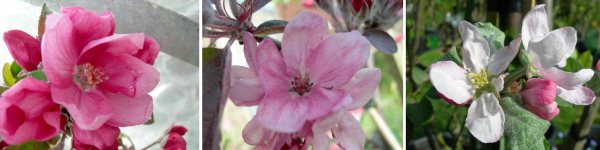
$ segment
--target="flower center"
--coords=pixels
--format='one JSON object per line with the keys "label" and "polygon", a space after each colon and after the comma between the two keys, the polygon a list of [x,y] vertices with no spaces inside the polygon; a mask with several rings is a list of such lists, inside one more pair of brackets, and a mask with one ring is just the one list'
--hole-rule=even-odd
{"label": "flower center", "polygon": [[486,68],[482,68],[480,72],[481,73],[468,73],[468,77],[469,77],[471,82],[475,87],[477,89],[481,89],[488,85],[489,83],[488,79],[487,70]]}
{"label": "flower center", "polygon": [[91,89],[95,89],[97,85],[106,80],[108,80],[109,77],[97,67],[95,67],[88,63],[81,65],[76,68],[76,72],[74,76],[73,77],[74,82],[83,90],[85,91],[89,91]]}
{"label": "flower center", "polygon": [[302,96],[310,91],[313,85],[310,81],[308,74],[304,73],[301,73],[300,75],[293,78],[291,82],[291,87],[289,91],[298,93],[301,97]]}

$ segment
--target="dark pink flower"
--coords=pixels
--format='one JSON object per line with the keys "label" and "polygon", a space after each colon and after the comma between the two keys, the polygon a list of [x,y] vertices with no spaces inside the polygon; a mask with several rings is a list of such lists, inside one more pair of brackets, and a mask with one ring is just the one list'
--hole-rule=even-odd
{"label": "dark pink flower", "polygon": [[380,79],[380,73],[378,69],[372,68],[363,68],[370,54],[368,41],[359,32],[355,31],[330,35],[327,23],[324,17],[311,12],[303,12],[292,20],[284,29],[281,53],[270,39],[266,39],[258,46],[250,33],[244,33],[245,53],[250,68],[236,66],[232,66],[232,86],[230,92],[230,97],[236,105],[248,106],[258,105],[256,120],[264,127],[272,131],[289,133],[299,131],[307,121],[314,120],[344,109],[350,110],[362,107],[372,97]]}
{"label": "dark pink flower", "polygon": [[65,107],[73,119],[82,130],[95,130],[106,124],[116,127],[129,126],[143,123],[150,119],[152,111],[152,98],[147,94],[156,87],[159,79],[159,72],[151,66],[156,56],[159,47],[154,40],[141,33],[113,35],[114,29],[114,23],[112,15],[108,13],[101,15],[76,7],[62,8],[62,13],[47,15],[46,30],[43,38],[42,47],[42,54],[44,71],[51,85],[51,93],[55,102]]}
{"label": "dark pink flower", "polygon": [[41,44],[39,40],[24,32],[20,30],[12,30],[5,32],[3,38],[8,48],[10,53],[18,65],[22,67],[25,71],[31,71],[36,70],[38,65],[41,61],[41,50],[40,46]]}
{"label": "dark pink flower", "polygon": [[37,80],[31,77],[28,77],[18,82],[12,87],[3,93],[0,99],[0,133],[4,141],[10,145],[21,144],[30,140],[41,141],[45,141],[57,135],[61,130],[61,115],[59,105],[53,102],[50,93],[50,88],[48,84],[42,81]]}
{"label": "dark pink flower", "polygon": [[351,5],[352,3],[353,10],[356,12],[360,12],[360,10],[365,9],[370,9],[371,5],[372,7],[373,1],[371,0],[352,0]]}
{"label": "dark pink flower", "polygon": [[172,133],[168,135],[165,145],[163,147],[164,150],[186,150],[186,142],[184,138],[182,136],[184,135],[173,133]]}
{"label": "dark pink flower", "polygon": [[118,144],[118,139],[120,132],[119,128],[107,125],[103,125],[95,130],[86,130],[82,129],[76,124],[74,124],[72,129],[73,133],[73,146],[75,149],[96,150],[117,150],[119,145]]}
{"label": "dark pink flower", "polygon": [[551,80],[535,78],[532,78],[527,81],[525,89],[521,92],[521,96],[523,104],[526,108],[541,118],[546,120],[550,120],[559,114],[559,110],[555,101],[556,93],[557,88],[555,83]]}

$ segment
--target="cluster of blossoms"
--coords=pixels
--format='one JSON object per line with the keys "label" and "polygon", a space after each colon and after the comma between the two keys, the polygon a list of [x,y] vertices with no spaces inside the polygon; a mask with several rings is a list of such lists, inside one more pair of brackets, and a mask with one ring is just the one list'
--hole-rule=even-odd
{"label": "cluster of blossoms", "polygon": [[236,106],[258,106],[257,112],[253,119],[246,125],[243,131],[243,136],[246,143],[256,146],[256,149],[306,149],[310,147],[314,149],[330,149],[328,132],[332,133],[337,145],[345,149],[362,149],[365,137],[358,121],[348,111],[360,108],[368,102],[373,95],[381,77],[378,68],[364,68],[370,53],[368,41],[359,32],[355,31],[330,35],[328,25],[324,17],[311,12],[303,12],[297,16],[285,27],[280,51],[271,39],[266,38],[258,45],[253,35],[247,32],[243,34],[244,51],[249,67],[232,66],[232,84],[229,96]]}
{"label": "cluster of blossoms", "polygon": [[576,32],[572,27],[566,27],[550,31],[544,5],[538,5],[525,16],[523,23],[521,38],[515,38],[508,46],[498,49],[490,40],[485,38],[475,26],[463,20],[459,25],[459,30],[463,41],[463,45],[461,53],[463,61],[463,68],[452,61],[440,61],[430,66],[430,80],[443,99],[452,104],[464,105],[472,101],[469,107],[466,122],[466,126],[472,135],[482,142],[486,143],[497,142],[504,133],[504,113],[502,108],[499,104],[500,96],[499,92],[503,90],[505,70],[517,54],[522,40],[525,52],[530,60],[528,71],[537,77],[529,78],[524,89],[520,94],[524,107],[543,119],[550,120],[559,113],[555,98],[557,96],[572,104],[581,105],[590,105],[594,100],[596,95],[588,88],[582,85],[590,80],[594,72],[589,69],[583,69],[574,73],[566,72],[559,69],[566,65],[566,59],[573,53],[577,39]]}
{"label": "cluster of blossoms", "polygon": [[[0,99],[0,133],[3,141],[10,145],[17,145],[32,140],[41,142],[49,140],[62,132],[66,135],[72,135],[73,147],[77,149],[117,149],[121,127],[143,124],[151,118],[153,108],[152,97],[147,94],[157,86],[159,79],[159,72],[152,66],[159,52],[159,45],[155,40],[141,33],[127,34],[114,34],[115,24],[113,16],[110,12],[99,14],[77,7],[63,7],[59,13],[47,15],[45,23],[45,32],[37,39],[20,30],[7,31],[4,35],[4,39],[16,63],[24,69],[20,74],[22,79],[3,93]],[[29,74],[35,71],[43,71],[48,81],[34,78]]]}

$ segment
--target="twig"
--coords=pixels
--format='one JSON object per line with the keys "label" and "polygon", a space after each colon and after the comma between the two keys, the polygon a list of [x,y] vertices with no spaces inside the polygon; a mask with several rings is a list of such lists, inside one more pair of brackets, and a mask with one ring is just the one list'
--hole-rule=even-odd
{"label": "twig", "polygon": [[393,134],[389,127],[386,123],[383,118],[375,108],[371,107],[368,111],[371,116],[375,122],[375,123],[379,129],[379,130],[388,144],[395,150],[401,150],[401,147],[397,139]]}

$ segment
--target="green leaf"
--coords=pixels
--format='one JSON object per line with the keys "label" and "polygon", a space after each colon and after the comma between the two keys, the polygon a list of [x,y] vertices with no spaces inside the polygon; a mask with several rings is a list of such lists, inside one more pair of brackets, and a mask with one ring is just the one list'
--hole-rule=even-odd
{"label": "green leaf", "polygon": [[442,52],[435,50],[431,51],[429,51],[420,55],[418,59],[421,64],[425,66],[429,66],[437,61],[445,55]]}
{"label": "green leaf", "polygon": [[570,57],[569,57],[566,62],[566,66],[564,68],[565,71],[570,72],[576,72],[584,68],[582,64],[574,58]]}
{"label": "green leaf", "polygon": [[45,142],[27,141],[29,142],[27,142],[23,144],[11,146],[12,147],[7,148],[7,150],[45,150],[51,148],[48,146],[50,145]]}
{"label": "green leaf", "polygon": [[503,47],[504,47],[505,34],[500,30],[490,23],[487,23],[477,22],[475,25],[478,29],[480,33],[488,42],[488,44],[492,50],[497,50]]}
{"label": "green leaf", "polygon": [[555,101],[559,107],[560,105],[561,109],[562,107],[571,108],[574,106],[574,105],[568,102],[557,96],[556,95]]}
{"label": "green leaf", "polygon": [[15,84],[16,80],[14,76],[12,75],[11,68],[11,64],[9,63],[5,63],[2,70],[2,74],[4,79],[4,83],[8,86],[10,87],[11,86]]}
{"label": "green leaf", "polygon": [[15,62],[17,61],[13,61],[11,64],[11,73],[13,76],[14,77],[18,77],[20,72],[22,71],[22,68]]}
{"label": "green leaf", "polygon": [[46,81],[48,80],[45,74],[42,70],[38,70],[36,71],[30,72],[30,75],[34,78],[38,80]]}
{"label": "green leaf", "polygon": [[503,137],[505,140],[502,147],[509,149],[543,149],[546,147],[544,143],[546,139],[545,139],[544,135],[551,123],[542,119],[522,107],[516,102],[508,97],[506,97],[499,101],[505,114],[504,134]]}
{"label": "green leaf", "polygon": [[592,56],[590,51],[587,51],[585,52],[578,57],[578,60],[580,64],[581,64],[583,68],[588,68],[592,67],[593,63],[593,56]]}
{"label": "green leaf", "polygon": [[258,26],[253,34],[256,36],[265,36],[273,34],[281,33],[285,30],[284,29],[288,22],[283,20],[271,20],[264,22]]}
{"label": "green leaf", "polygon": [[419,85],[420,85],[429,80],[429,75],[423,70],[418,67],[414,67],[411,73],[411,77],[416,84]]}
{"label": "green leaf", "polygon": [[458,66],[462,66],[462,61],[459,56],[458,54],[455,46],[452,46],[449,52],[444,55],[444,56],[439,59],[439,61],[451,61],[455,62]]}
{"label": "green leaf", "polygon": [[406,114],[408,118],[406,118],[415,125],[422,125],[432,121],[433,119],[433,107],[429,99],[424,99],[416,103],[411,104],[407,104],[406,108],[407,110]]}

